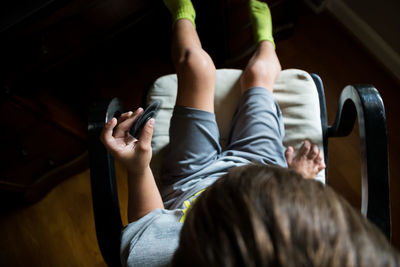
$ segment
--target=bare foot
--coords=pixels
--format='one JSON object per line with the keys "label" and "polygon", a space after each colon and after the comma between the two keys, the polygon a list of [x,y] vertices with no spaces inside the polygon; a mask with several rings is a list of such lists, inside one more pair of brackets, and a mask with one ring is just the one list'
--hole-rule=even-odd
{"label": "bare foot", "polygon": [[285,155],[289,168],[293,169],[297,172],[301,174],[305,178],[314,179],[318,173],[326,167],[323,157],[322,153],[319,148],[316,144],[312,144],[309,140],[305,140],[303,144],[299,150],[296,156],[294,156],[294,151],[293,147],[289,146],[286,151]]}

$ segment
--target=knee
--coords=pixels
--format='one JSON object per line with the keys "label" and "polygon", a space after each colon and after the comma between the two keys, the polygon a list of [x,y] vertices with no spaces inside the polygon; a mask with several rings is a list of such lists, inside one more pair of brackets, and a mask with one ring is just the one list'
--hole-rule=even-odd
{"label": "knee", "polygon": [[178,63],[177,68],[177,72],[186,73],[190,75],[191,74],[198,76],[199,78],[203,78],[207,79],[209,77],[214,77],[216,72],[214,63],[210,57],[205,51],[200,48],[189,48],[182,53],[177,61]]}
{"label": "knee", "polygon": [[272,64],[268,62],[258,61],[253,64],[248,65],[244,71],[241,77],[241,84],[242,90],[246,90],[252,87],[259,86],[263,87],[267,87],[267,89],[272,90],[272,86],[279,74],[281,70],[281,64]]}

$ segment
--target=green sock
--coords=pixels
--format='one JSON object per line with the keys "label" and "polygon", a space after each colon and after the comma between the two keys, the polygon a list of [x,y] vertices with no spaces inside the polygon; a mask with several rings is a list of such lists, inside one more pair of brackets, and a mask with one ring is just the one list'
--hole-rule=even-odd
{"label": "green sock", "polygon": [[194,27],[196,27],[195,22],[196,13],[191,1],[192,0],[163,0],[164,3],[167,7],[172,15],[173,23],[181,19],[187,19],[191,21],[193,23]]}
{"label": "green sock", "polygon": [[271,14],[269,8],[267,4],[256,0],[250,0],[249,3],[250,16],[252,21],[255,40],[257,44],[262,41],[266,40],[271,42],[275,49],[275,45],[273,37],[272,28],[272,21]]}

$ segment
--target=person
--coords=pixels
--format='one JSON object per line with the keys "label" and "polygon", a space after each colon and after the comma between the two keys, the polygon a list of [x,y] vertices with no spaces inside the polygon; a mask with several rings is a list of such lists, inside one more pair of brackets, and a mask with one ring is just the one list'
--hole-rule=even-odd
{"label": "person", "polygon": [[332,189],[315,180],[307,180],[293,170],[255,164],[232,169],[217,181],[198,198],[189,213],[182,228],[179,246],[174,256],[171,266],[322,266],[400,266],[400,255],[389,243],[379,230]]}
{"label": "person", "polygon": [[[219,141],[219,134],[214,112],[214,91],[216,72],[212,59],[202,48],[196,29],[194,8],[190,0],[163,0],[173,17],[172,56],[178,79],[178,94],[170,125],[170,142],[165,157],[158,186],[150,168],[152,154],[151,141],[155,122],[153,118],[148,121],[138,140],[131,136],[128,131],[144,109],[140,108],[133,112],[128,112],[110,120],[103,129],[101,140],[113,156],[126,167],[128,174],[128,225],[124,228],[121,238],[121,260],[124,266],[164,266],[170,264],[176,251],[173,263],[177,266],[202,265],[256,266],[267,261],[273,264],[283,257],[285,251],[275,250],[274,235],[267,234],[276,230],[259,227],[268,218],[252,219],[254,212],[261,212],[260,216],[267,216],[256,198],[247,198],[245,181],[254,185],[253,191],[273,197],[280,192],[274,189],[263,191],[262,181],[269,177],[272,184],[282,183],[281,191],[293,197],[289,201],[299,201],[300,206],[304,201],[290,193],[294,186],[290,178],[280,179],[282,175],[299,181],[299,177],[312,178],[326,166],[318,146],[306,139],[296,155],[292,146],[285,151],[283,144],[284,130],[281,112],[273,97],[273,85],[281,70],[273,39],[271,15],[267,5],[257,0],[248,0],[257,48],[241,75],[241,98],[233,119],[229,143],[226,149],[222,151]],[[296,238],[302,238],[302,228],[298,228],[297,236],[290,236],[285,227],[293,226],[286,216],[276,217],[284,226],[276,229],[283,240],[280,246],[298,245]],[[307,224],[307,219],[296,208],[291,215]],[[315,243],[318,260],[326,243]],[[265,205],[280,206],[279,196],[276,201],[266,201]],[[253,262],[246,260],[255,254],[262,258]],[[234,202],[234,197],[228,198],[226,194],[241,197],[242,202]],[[301,254],[286,263],[304,260]],[[291,209],[288,201],[282,201],[283,209]],[[243,178],[236,182],[231,177],[238,174]],[[315,186],[303,194],[313,195]],[[259,164],[271,169],[269,173],[262,168],[258,169]],[[248,245],[247,239],[254,239],[257,243]],[[242,229],[241,217],[250,217],[244,222]],[[315,222],[320,216],[313,213]],[[334,238],[331,245],[339,245]],[[273,208],[271,212],[284,212]],[[302,190],[308,189],[299,182]],[[226,236],[222,231],[231,231]],[[218,259],[220,250],[222,259]],[[271,223],[273,228],[278,225]]]}

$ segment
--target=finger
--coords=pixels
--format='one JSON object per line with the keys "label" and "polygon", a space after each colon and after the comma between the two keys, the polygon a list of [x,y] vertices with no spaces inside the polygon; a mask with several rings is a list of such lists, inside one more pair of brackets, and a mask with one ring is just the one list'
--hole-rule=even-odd
{"label": "finger", "polygon": [[319,172],[320,171],[326,168],[326,165],[324,161],[322,162],[321,163],[319,168]]}
{"label": "finger", "polygon": [[154,128],[155,120],[154,118],[151,118],[146,124],[143,129],[140,135],[139,140],[142,146],[144,146],[147,148],[151,147],[151,142]]}
{"label": "finger", "polygon": [[143,109],[142,108],[138,108],[137,110],[128,117],[125,118],[125,120],[121,121],[117,126],[114,132],[114,136],[117,137],[122,137],[126,135],[126,134],[130,129],[133,125],[137,118],[143,113]]}
{"label": "finger", "polygon": [[112,118],[111,120],[106,123],[101,133],[100,138],[100,139],[104,145],[109,146],[110,143],[113,142],[114,139],[113,134],[113,130],[114,128],[117,124],[117,120],[116,118]]}
{"label": "finger", "polygon": [[319,153],[319,154],[316,158],[315,156],[314,163],[317,165],[321,163],[323,159],[321,153]]}
{"label": "finger", "polygon": [[308,140],[304,140],[303,144],[299,150],[296,157],[304,157],[309,153],[311,146],[311,142]]}
{"label": "finger", "polygon": [[127,112],[126,112],[122,114],[118,117],[118,123],[120,123],[124,121],[128,118],[132,116],[133,112],[131,111]]}
{"label": "finger", "polygon": [[311,147],[311,148],[307,156],[309,158],[307,159],[314,160],[319,154],[319,149],[317,145],[315,144],[314,143]]}
{"label": "finger", "polygon": [[285,152],[285,157],[288,165],[292,165],[291,164],[293,160],[294,150],[292,146],[288,146],[288,147]]}
{"label": "finger", "polygon": [[321,151],[318,157],[320,160],[318,164],[318,170],[320,171],[326,168],[326,165],[324,161],[323,153]]}
{"label": "finger", "polygon": [[125,129],[128,124],[132,121],[133,116],[134,116],[137,114],[138,110],[136,110],[134,114],[132,111],[131,111],[121,114],[121,115],[118,119],[117,127],[116,128],[114,132],[114,136],[122,137],[120,136],[122,135],[124,136],[126,131]]}

